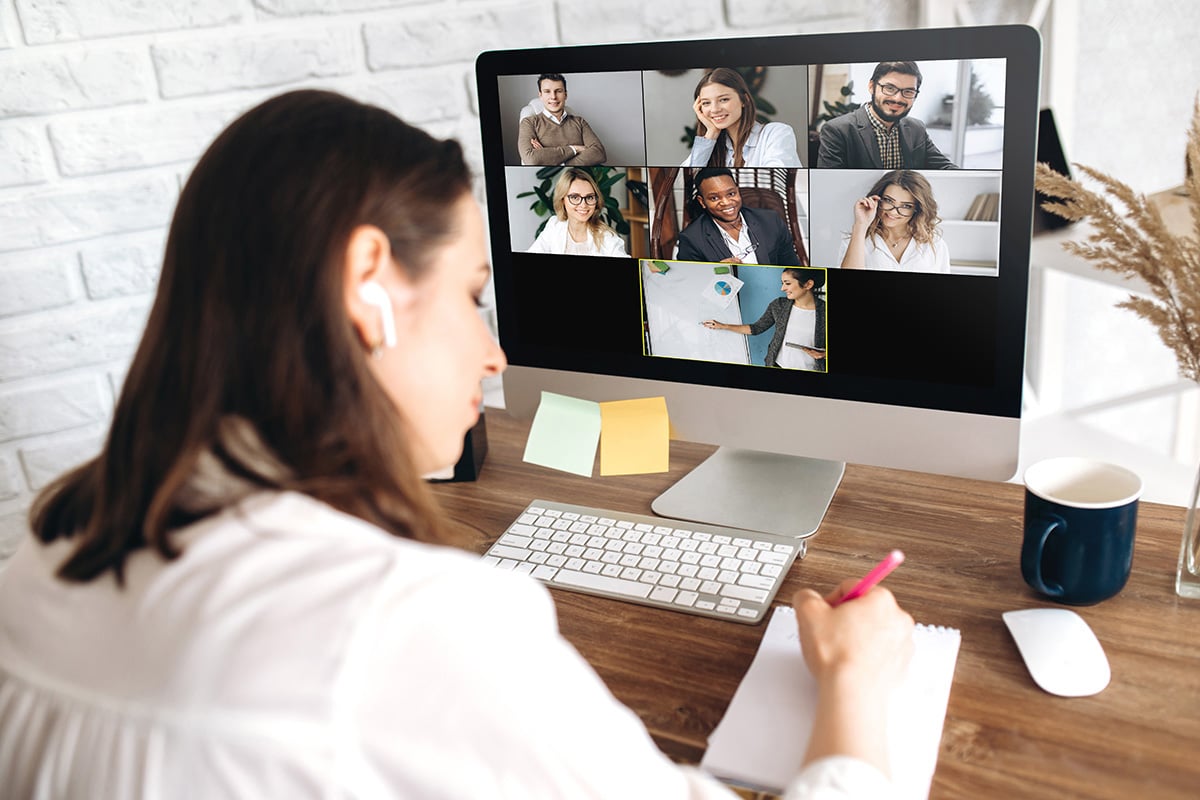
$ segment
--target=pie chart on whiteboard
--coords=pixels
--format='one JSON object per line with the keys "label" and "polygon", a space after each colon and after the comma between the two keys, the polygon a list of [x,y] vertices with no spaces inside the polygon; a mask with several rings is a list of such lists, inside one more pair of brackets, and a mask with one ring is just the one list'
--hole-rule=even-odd
{"label": "pie chart on whiteboard", "polygon": [[713,289],[718,295],[725,296],[729,295],[732,291],[732,287],[727,281],[716,281],[713,285]]}

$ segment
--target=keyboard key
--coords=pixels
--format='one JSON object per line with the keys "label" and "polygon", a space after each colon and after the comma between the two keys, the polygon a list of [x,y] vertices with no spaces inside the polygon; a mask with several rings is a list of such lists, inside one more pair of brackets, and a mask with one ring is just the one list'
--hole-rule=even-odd
{"label": "keyboard key", "polygon": [[681,591],[675,600],[676,604],[681,606],[690,607],[694,605],[698,598],[698,594],[692,591]]}
{"label": "keyboard key", "polygon": [[743,574],[739,578],[737,583],[742,586],[759,589],[768,590],[776,583],[771,579],[755,575]]}
{"label": "keyboard key", "polygon": [[492,555],[502,558],[507,558],[522,561],[527,559],[532,551],[526,549],[497,544],[492,547],[490,551]]}
{"label": "keyboard key", "polygon": [[720,587],[720,595],[724,598],[734,598],[759,603],[767,602],[768,592],[762,589],[758,589],[732,584],[727,584]]}
{"label": "keyboard key", "polygon": [[541,580],[551,580],[557,574],[558,570],[554,568],[542,565],[536,566],[535,567],[532,573],[531,573],[533,577]]}
{"label": "keyboard key", "polygon": [[560,570],[554,578],[552,583],[576,586],[582,588],[595,589],[628,596],[644,598],[648,597],[652,589],[650,585],[624,579],[567,570]]}
{"label": "keyboard key", "polygon": [[668,603],[673,602],[678,592],[678,590],[660,585],[654,588],[649,595],[650,599]]}

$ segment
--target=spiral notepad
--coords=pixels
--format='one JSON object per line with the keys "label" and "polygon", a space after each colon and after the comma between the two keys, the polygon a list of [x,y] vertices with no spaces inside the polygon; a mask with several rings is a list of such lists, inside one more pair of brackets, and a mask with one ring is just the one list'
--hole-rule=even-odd
{"label": "spiral notepad", "polygon": [[[782,606],[775,608],[756,655],[722,719],[711,736],[700,766],[709,773],[734,783],[779,794],[800,771],[812,727],[817,695],[817,687],[802,657],[793,608]],[[914,651],[907,674],[893,698],[889,718],[889,744],[892,779],[900,798],[927,798],[936,763],[961,637],[958,629],[920,625],[914,630]]]}

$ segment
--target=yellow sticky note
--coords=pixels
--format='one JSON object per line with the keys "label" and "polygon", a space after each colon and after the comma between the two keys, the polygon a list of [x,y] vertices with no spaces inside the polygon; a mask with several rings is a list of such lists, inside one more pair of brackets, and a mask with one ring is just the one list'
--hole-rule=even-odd
{"label": "yellow sticky note", "polygon": [[656,397],[601,403],[600,475],[642,474],[669,471],[669,421],[665,398]]}
{"label": "yellow sticky note", "polygon": [[523,459],[528,462],[591,478],[598,440],[601,432],[601,419],[598,403],[548,392],[542,392],[540,403],[532,424]]}

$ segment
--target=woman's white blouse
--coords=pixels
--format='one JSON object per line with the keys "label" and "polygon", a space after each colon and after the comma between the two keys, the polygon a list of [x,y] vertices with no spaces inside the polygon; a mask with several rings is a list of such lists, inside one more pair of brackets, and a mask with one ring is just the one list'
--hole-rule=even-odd
{"label": "woman's white blouse", "polygon": [[[947,245],[940,235],[935,235],[931,242],[921,243],[911,240],[899,260],[895,257],[882,239],[876,234],[865,241],[865,269],[872,270],[934,273],[950,273],[950,259]],[[839,265],[849,246],[849,239],[844,239],[838,259]]]}
{"label": "woman's white blouse", "polygon": [[[766,124],[755,122],[743,147],[743,167],[803,167],[798,153],[796,136],[791,126],[784,123],[772,122]],[[698,136],[694,138],[692,151],[681,166],[702,167],[707,165],[717,141]],[[726,156],[726,167],[732,168],[734,164],[734,155],[731,147]]]}
{"label": "woman's white blouse", "polygon": [[[52,575],[70,549],[68,542],[43,546],[27,538],[0,576],[0,791],[7,800],[97,798],[703,798],[732,797],[723,786],[691,768],[675,766],[656,748],[638,718],[614,699],[599,678],[559,633],[549,593],[532,579],[498,570],[461,551],[398,539],[307,497],[290,493],[263,493],[179,533],[185,554],[170,563],[142,549],[128,561],[123,589],[110,574],[84,584],[65,583]],[[833,758],[811,764],[790,789],[788,797],[882,797],[889,785],[877,770],[855,759]]]}
{"label": "woman's white blouse", "polygon": [[[625,244],[621,237],[611,230],[603,230],[600,248],[596,246],[591,236],[582,244],[569,241],[568,223],[553,215],[527,252],[554,253],[573,253],[587,255],[621,257],[626,256]],[[575,249],[570,248],[571,244],[575,245]]]}

